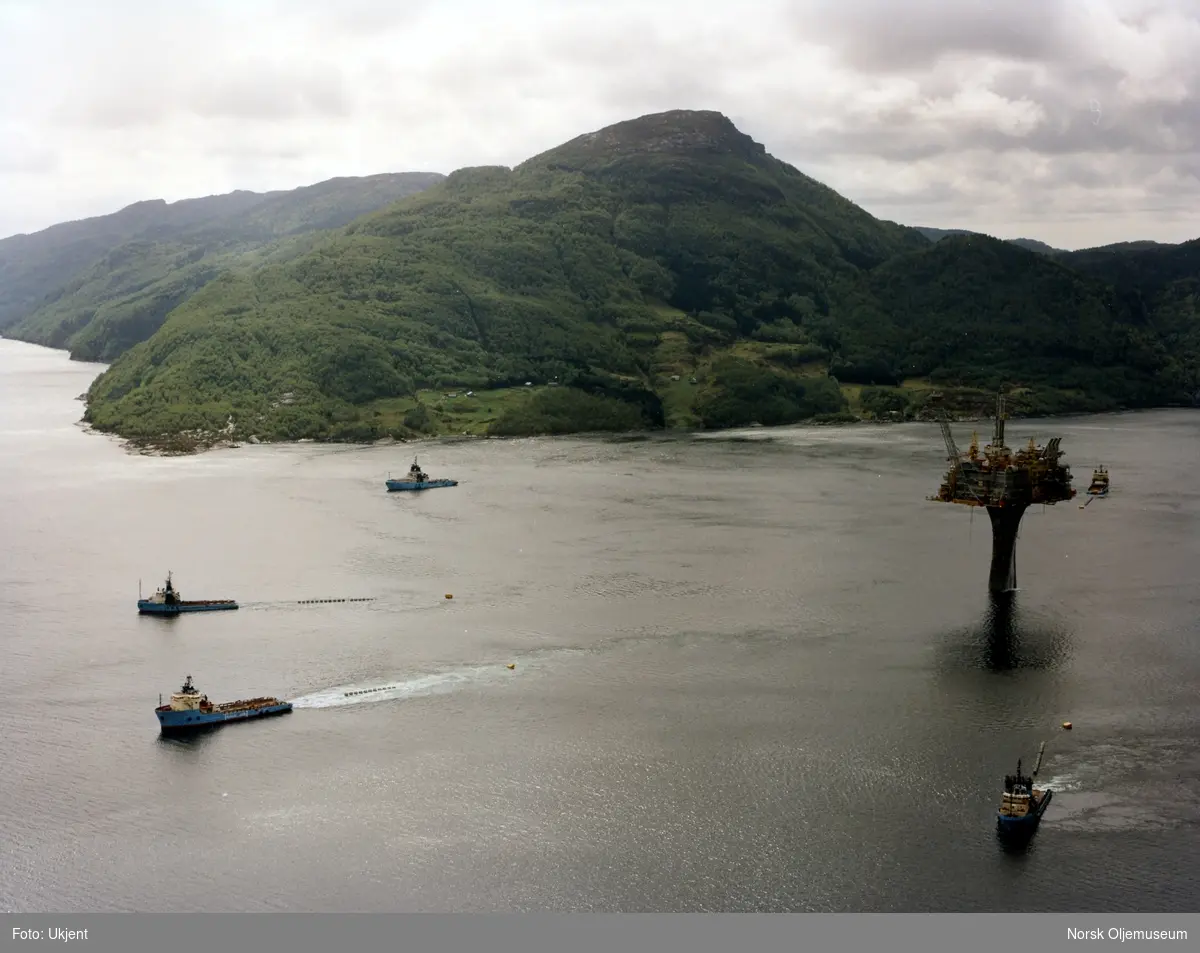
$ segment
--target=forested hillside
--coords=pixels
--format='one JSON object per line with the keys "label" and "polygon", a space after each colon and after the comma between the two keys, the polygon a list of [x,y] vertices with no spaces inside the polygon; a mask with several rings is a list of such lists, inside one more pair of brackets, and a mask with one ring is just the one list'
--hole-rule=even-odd
{"label": "forested hillside", "polygon": [[[58,225],[31,235],[18,235],[0,241],[0,331],[6,336],[69,350],[77,359],[109,361],[153,334],[173,309],[226,268],[299,254],[308,244],[298,237],[340,226],[442,179],[435,173],[400,173],[357,178],[339,178],[294,190],[268,193],[240,192],[170,203],[161,200],[140,202],[111,215]],[[269,245],[274,246],[259,257],[252,254]]]}
{"label": "forested hillside", "polygon": [[[95,353],[121,353],[89,393],[87,419],[96,426],[146,443],[187,448],[220,439],[369,439],[452,432],[516,434],[666,427],[712,427],[967,412],[989,403],[1003,386],[1016,412],[1045,413],[1190,403],[1200,398],[1196,243],[1064,252],[967,233],[936,236],[879,219],[768,153],[718,113],[678,111],[642,117],[581,136],[512,168],[471,167],[337,229],[265,243],[195,280],[148,339],[118,332],[123,323],[95,322],[76,339]],[[92,283],[157,260],[165,283],[191,282],[189,267],[129,249],[129,258],[95,270]]]}
{"label": "forested hillside", "polygon": [[[823,368],[828,355],[804,328],[829,314],[836,285],[901,252],[929,246],[919,232],[877,219],[774,157],[717,113],[673,113],[634,120],[574,140],[516,167],[461,169],[439,185],[354,224],[299,258],[224,275],[176,311],[159,334],[124,357],[96,385],[88,414],[95,424],[142,437],[214,427],[232,416],[236,427],[266,437],[356,437],[444,429],[484,422],[492,432],[552,432],[585,428],[774,422],[846,411],[845,399]],[[420,392],[487,392],[454,400]]]}

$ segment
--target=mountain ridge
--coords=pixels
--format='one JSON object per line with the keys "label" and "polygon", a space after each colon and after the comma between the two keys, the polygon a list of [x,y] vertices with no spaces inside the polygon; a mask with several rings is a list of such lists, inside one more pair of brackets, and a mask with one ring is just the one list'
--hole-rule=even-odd
{"label": "mountain ridge", "polygon": [[1190,260],[1178,259],[1179,276],[1154,291],[1172,246],[1140,249],[1148,256],[1123,290],[1104,282],[1077,252],[1043,251],[973,233],[931,238],[921,230],[876,218],[833,190],[775,157],[717,112],[679,110],[643,116],[578,136],[510,167],[468,167],[337,228],[267,243],[213,274],[171,307],[150,335],[126,348],[89,391],[86,417],[93,426],[150,445],[190,449],[222,438],[364,440],[449,432],[503,435],[656,427],[722,427],[801,420],[892,419],[979,408],[1005,386],[1015,413],[1085,411],[1190,401],[1199,396],[1195,300],[1188,287]]}
{"label": "mountain ridge", "polygon": [[[73,356],[88,360],[110,360],[157,329],[165,314],[237,257],[275,240],[344,225],[358,216],[441,180],[439,173],[386,173],[361,177],[336,177],[296,189],[256,193],[245,190],[169,202],[156,198],[133,203],[109,215],[95,216],[0,240],[0,332],[27,341],[71,350]],[[127,269],[124,284],[112,282],[114,261]],[[120,328],[111,345],[100,342],[109,326]],[[138,267],[139,255],[145,259],[146,268]]]}

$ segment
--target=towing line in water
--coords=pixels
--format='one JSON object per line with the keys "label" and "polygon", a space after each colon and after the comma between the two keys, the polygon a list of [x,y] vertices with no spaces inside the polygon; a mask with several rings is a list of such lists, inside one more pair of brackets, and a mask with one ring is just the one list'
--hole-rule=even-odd
{"label": "towing line in water", "polygon": [[349,697],[402,688],[402,685],[391,685],[382,687],[352,691],[343,693],[343,697]]}
{"label": "towing line in water", "polygon": [[336,598],[293,600],[276,600],[256,602],[250,602],[242,604],[243,608],[259,611],[285,608],[290,606],[299,605],[366,603],[378,601],[377,597],[358,597],[356,598]]}
{"label": "towing line in water", "polygon": [[[393,684],[393,685],[343,692],[343,697],[351,697],[405,688],[406,684]],[[516,663],[506,663],[506,668],[511,671],[516,669]]]}

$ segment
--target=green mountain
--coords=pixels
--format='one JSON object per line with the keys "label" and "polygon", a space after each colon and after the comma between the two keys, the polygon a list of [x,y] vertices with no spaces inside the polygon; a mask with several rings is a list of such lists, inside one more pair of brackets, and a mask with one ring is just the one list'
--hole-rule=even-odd
{"label": "green mountain", "polygon": [[1053,255],[1061,253],[1063,251],[1038,240],[1029,238],[1006,239],[1010,243],[1026,249],[1035,252],[1045,255]]}
{"label": "green mountain", "polygon": [[[356,222],[302,256],[222,275],[180,307],[153,338],[129,351],[94,385],[88,415],[95,425],[142,438],[223,425],[231,415],[240,433],[265,437],[364,437],[432,428],[525,432],[761,419],[763,423],[844,409],[839,389],[822,370],[827,355],[802,326],[829,313],[834,284],[906,250],[929,245],[916,231],[879,220],[771,155],[716,112],[679,112],[639,118],[571,141],[516,167],[463,169],[436,186]],[[489,391],[440,408],[421,389]],[[820,372],[802,380],[788,370],[809,364]],[[687,383],[702,367],[706,381]],[[758,387],[770,398],[760,408]]]}
{"label": "green mountain", "polygon": [[[942,229],[922,226],[915,229],[932,242],[937,242],[948,236],[959,236],[966,235],[988,237],[980,233],[962,229]],[[1058,254],[1063,251],[1038,240],[1027,238],[1004,239],[1013,244],[1028,250],[1048,255]]]}
{"label": "green mountain", "polygon": [[[1138,337],[1157,357],[1156,367],[1166,366],[1196,403],[1200,403],[1200,285],[1200,238],[1177,245],[1151,242],[1125,243],[1063,254],[1060,260],[1069,267],[1102,281],[1112,288]],[[1172,402],[1182,402],[1183,398],[1175,397]]]}
{"label": "green mountain", "polygon": [[[86,418],[95,426],[145,443],[190,448],[221,438],[362,440],[427,433],[527,434],[650,427],[720,427],[866,416],[913,416],[940,408],[964,412],[1009,386],[1015,409],[1036,414],[1190,402],[1197,391],[1196,303],[1187,283],[1199,274],[1180,258],[1180,277],[1155,290],[1168,264],[1131,266],[1130,288],[1117,287],[1081,252],[1046,255],[970,232],[933,242],[920,231],[880,220],[768,153],[718,113],[679,111],[646,116],[579,137],[514,167],[471,168],[332,232],[261,246],[181,301],[154,335],[128,349],[91,387]],[[1182,245],[1141,250],[1162,255]]]}
{"label": "green mountain", "polygon": [[[831,369],[840,380],[895,385],[916,379],[941,387],[973,388],[989,394],[1014,386],[1015,408],[1039,412],[1098,411],[1190,401],[1198,385],[1200,313],[1175,311],[1170,319],[1157,299],[1133,308],[1145,276],[1132,276],[1128,291],[1102,280],[1116,272],[1116,264],[1075,269],[1064,263],[1071,253],[1050,258],[995,239],[969,234],[944,238],[927,251],[899,256],[881,265],[846,291],[837,303],[843,360]],[[1190,340],[1164,338],[1167,328],[1191,330]],[[1200,274],[1200,260],[1192,259],[1192,284]]]}
{"label": "green mountain", "polygon": [[0,330],[10,337],[69,350],[76,359],[109,361],[154,333],[170,311],[226,268],[271,243],[272,248],[262,256],[247,258],[246,264],[302,251],[309,243],[299,237],[339,226],[443,179],[434,173],[400,173],[357,178],[338,178],[296,190],[265,193],[240,192],[170,203],[161,200],[141,202],[108,216],[57,225],[32,235],[18,235],[0,241]]}

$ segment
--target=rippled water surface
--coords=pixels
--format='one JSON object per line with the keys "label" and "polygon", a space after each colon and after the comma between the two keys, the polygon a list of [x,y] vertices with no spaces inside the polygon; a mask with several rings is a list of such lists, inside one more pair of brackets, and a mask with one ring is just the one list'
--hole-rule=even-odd
{"label": "rippled water surface", "polygon": [[[925,502],[942,475],[944,449],[933,425],[763,430],[672,439],[483,441],[409,447],[248,446],[187,458],[136,457],[78,427],[79,395],[99,369],[42,349],[0,340],[0,766],[0,908],[11,910],[1194,910],[1200,881],[1200,413],[1184,410],[1009,424],[1009,441],[1059,434],[1081,488],[1096,463],[1111,467],[1111,498],[1029,511],[1019,540],[1016,604],[992,607],[985,590],[991,530],[968,510]],[[274,693],[297,701],[290,716],[227,727],[192,742],[160,740],[152,708],[189,673],[214,700]],[[1042,775],[1058,793],[1029,848],[1003,849],[993,831],[1000,781],[1021,756],[1029,767],[1041,739],[1049,742]],[[238,598],[239,612],[140,619],[133,603],[170,569],[185,598]],[[457,489],[387,495],[383,477],[407,469],[415,449],[428,472],[460,479]],[[298,600],[360,597],[373,602],[299,605]]]}

